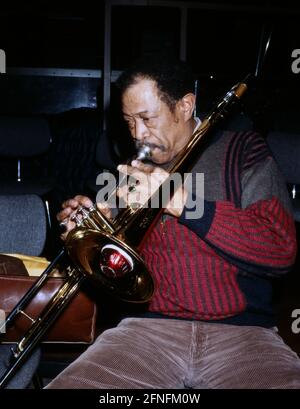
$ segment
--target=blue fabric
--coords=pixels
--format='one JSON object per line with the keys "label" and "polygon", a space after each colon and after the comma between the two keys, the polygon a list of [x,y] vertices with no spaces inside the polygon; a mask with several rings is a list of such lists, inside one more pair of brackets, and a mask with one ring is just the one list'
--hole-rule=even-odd
{"label": "blue fabric", "polygon": [[288,133],[272,131],[268,133],[266,140],[282,173],[284,176],[287,183],[294,184],[300,184],[300,135]]}
{"label": "blue fabric", "polygon": [[35,195],[9,195],[5,196],[0,194],[0,253],[18,253],[35,256],[39,256],[43,251],[46,239],[47,227],[47,222],[44,203],[41,198]]}
{"label": "blue fabric", "polygon": [[[39,348],[38,348],[29,356],[25,363],[20,366],[10,380],[6,383],[5,389],[26,389],[29,385],[36,371],[40,361],[41,352]],[[11,349],[13,345],[8,344],[4,345],[0,345],[0,378],[5,375],[7,370],[11,368],[11,364],[12,354]]]}

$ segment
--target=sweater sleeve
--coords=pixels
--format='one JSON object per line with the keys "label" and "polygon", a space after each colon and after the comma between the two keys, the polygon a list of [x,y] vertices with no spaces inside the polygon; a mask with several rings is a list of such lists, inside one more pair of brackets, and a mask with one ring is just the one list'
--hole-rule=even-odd
{"label": "sweater sleeve", "polygon": [[185,208],[178,221],[185,225],[214,248],[216,252],[230,262],[243,270],[256,274],[277,276],[286,272],[290,269],[294,262],[296,254],[296,238],[295,227],[288,195],[285,183],[272,157],[268,158],[247,170],[242,177],[242,198],[240,207],[229,201],[204,201],[204,212],[201,219],[192,219],[187,217],[189,209]]}

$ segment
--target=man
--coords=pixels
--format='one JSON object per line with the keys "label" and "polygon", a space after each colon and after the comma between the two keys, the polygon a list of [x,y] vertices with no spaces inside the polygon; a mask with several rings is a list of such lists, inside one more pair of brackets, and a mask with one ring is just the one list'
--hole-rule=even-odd
{"label": "man", "polygon": [[[204,173],[204,215],[198,219],[188,217],[186,204],[191,196],[196,196],[198,191],[191,191],[184,186],[178,189],[166,208],[165,213],[145,241],[141,253],[156,282],[156,290],[144,316],[124,318],[118,326],[102,333],[92,346],[54,380],[49,384],[48,388],[300,388],[300,360],[283,342],[277,334],[272,306],[272,281],[286,273],[294,262],[296,251],[296,239],[292,214],[284,182],[262,138],[253,132],[216,132],[193,168],[193,173]],[[139,182],[132,188],[125,186],[118,193],[129,203],[139,192],[143,196],[155,185],[162,182],[167,175],[165,168],[184,148],[199,123],[193,116],[195,97],[193,93],[193,78],[184,64],[171,64],[155,63],[137,66],[123,73],[118,83],[121,93],[124,118],[137,145],[146,144],[152,151],[152,165],[133,160],[131,166],[121,165],[118,169],[123,173],[134,176]],[[71,216],[80,204],[89,208],[91,201],[87,197],[78,196],[65,202],[58,216],[59,221],[65,223],[68,233],[74,226]],[[110,217],[110,210],[101,203],[99,208]]]}

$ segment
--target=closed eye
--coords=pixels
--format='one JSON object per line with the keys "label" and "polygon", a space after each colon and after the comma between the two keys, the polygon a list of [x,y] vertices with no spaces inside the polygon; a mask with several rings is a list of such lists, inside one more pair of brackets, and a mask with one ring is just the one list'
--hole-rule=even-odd
{"label": "closed eye", "polygon": [[156,117],[145,117],[147,118],[142,118],[144,122],[145,123],[149,125],[155,124]]}
{"label": "closed eye", "polygon": [[130,130],[131,129],[134,127],[134,121],[129,119],[124,118],[126,123],[127,123],[127,124]]}

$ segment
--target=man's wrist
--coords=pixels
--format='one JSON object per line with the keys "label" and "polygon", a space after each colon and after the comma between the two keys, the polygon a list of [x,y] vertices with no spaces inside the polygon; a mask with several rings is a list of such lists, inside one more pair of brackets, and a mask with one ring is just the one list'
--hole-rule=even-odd
{"label": "man's wrist", "polygon": [[173,216],[178,218],[182,215],[188,196],[188,192],[182,187],[182,188],[177,190],[172,199],[170,203],[167,207],[165,211],[165,213],[167,213]]}

